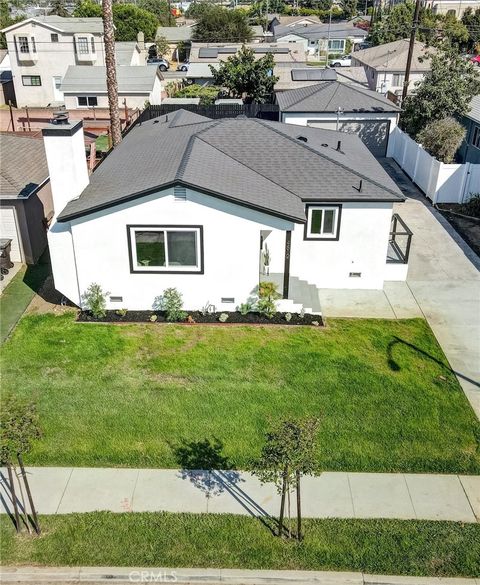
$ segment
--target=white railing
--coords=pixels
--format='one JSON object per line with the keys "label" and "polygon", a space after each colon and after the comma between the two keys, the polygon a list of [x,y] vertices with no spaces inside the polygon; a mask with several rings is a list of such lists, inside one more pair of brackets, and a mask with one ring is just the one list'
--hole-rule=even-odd
{"label": "white railing", "polygon": [[441,203],[462,203],[469,200],[473,194],[480,191],[480,165],[471,163],[459,164],[449,164],[441,163],[425,151],[421,145],[416,142],[396,126],[390,136],[390,143],[391,155],[412,180],[434,204]]}

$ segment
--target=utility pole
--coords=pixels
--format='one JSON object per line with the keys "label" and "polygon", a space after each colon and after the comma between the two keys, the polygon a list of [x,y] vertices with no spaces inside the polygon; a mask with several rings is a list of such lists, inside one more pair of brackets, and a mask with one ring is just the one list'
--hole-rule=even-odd
{"label": "utility pole", "polygon": [[333,2],[330,7],[329,16],[329,20],[327,38],[326,58],[326,63],[325,68],[327,68],[329,63],[329,50],[330,34],[331,26],[332,14],[332,10]]}
{"label": "utility pole", "polygon": [[416,34],[419,22],[419,13],[421,2],[421,0],[416,0],[414,15],[413,20],[413,24],[410,37],[409,48],[407,59],[404,82],[403,86],[402,99],[401,104],[403,104],[406,97],[407,96],[409,81],[411,66],[415,44]]}
{"label": "utility pole", "polygon": [[111,135],[113,147],[115,147],[122,141],[121,124],[118,103],[118,89],[116,72],[115,44],[112,5],[112,0],[103,0],[102,4],[104,33],[105,56],[107,91],[109,104],[110,120]]}

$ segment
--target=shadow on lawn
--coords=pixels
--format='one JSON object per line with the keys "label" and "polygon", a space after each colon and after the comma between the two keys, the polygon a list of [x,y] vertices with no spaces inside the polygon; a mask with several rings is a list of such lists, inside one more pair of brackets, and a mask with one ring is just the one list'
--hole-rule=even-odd
{"label": "shadow on lawn", "polygon": [[393,358],[393,351],[395,347],[400,344],[405,346],[411,349],[439,365],[446,370],[480,388],[480,382],[474,380],[453,369],[447,364],[439,360],[423,350],[412,344],[396,336],[394,336],[392,341],[390,341],[387,347],[387,361],[389,368],[393,371],[400,371],[402,366]]}
{"label": "shadow on lawn", "polygon": [[182,441],[182,445],[172,447],[177,462],[181,469],[181,478],[188,480],[205,494],[208,499],[225,493],[229,495],[253,517],[258,518],[260,522],[274,534],[278,529],[278,521],[273,518],[238,485],[245,481],[239,472],[233,469],[233,465],[228,458],[222,454],[223,444],[217,437],[212,440],[206,439],[199,441]]}

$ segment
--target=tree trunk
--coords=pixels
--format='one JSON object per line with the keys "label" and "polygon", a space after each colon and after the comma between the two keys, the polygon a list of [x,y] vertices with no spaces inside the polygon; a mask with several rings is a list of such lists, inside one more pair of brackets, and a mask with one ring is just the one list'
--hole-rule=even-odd
{"label": "tree trunk", "polygon": [[27,508],[21,482],[17,473],[16,466],[14,466],[13,470],[16,478],[17,478],[21,499],[23,510],[23,512],[24,522],[27,528],[29,534],[31,534],[31,529],[28,514]]}
{"label": "tree trunk", "polygon": [[116,147],[122,140],[120,119],[118,103],[118,90],[116,74],[115,42],[114,33],[112,5],[112,0],[103,0],[103,16],[104,36],[105,56],[107,91],[109,104],[111,133],[112,137],[113,147]]}
{"label": "tree trunk", "polygon": [[283,479],[281,497],[281,503],[280,510],[279,523],[278,536],[283,536],[284,521],[285,503],[285,499],[287,488],[288,466],[284,469]]}
{"label": "tree trunk", "polygon": [[12,470],[11,464],[7,464],[8,475],[9,477],[10,491],[14,513],[16,528],[17,534],[21,529],[20,521],[20,517],[18,509],[18,505],[16,496]]}
{"label": "tree trunk", "polygon": [[23,463],[23,459],[20,452],[17,457],[21,471],[29,503],[36,533],[39,535],[41,532],[40,526],[34,504],[30,488],[25,470]]}
{"label": "tree trunk", "polygon": [[301,541],[303,537],[302,534],[302,530],[301,507],[301,497],[300,484],[301,474],[297,469],[296,474],[296,489],[297,511],[297,537],[298,541]]}

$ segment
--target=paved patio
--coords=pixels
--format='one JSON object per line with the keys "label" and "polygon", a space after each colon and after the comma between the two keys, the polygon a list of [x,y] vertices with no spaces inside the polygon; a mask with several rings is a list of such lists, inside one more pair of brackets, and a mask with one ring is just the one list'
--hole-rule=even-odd
{"label": "paved patio", "polygon": [[[278,515],[279,497],[273,484],[261,484],[257,478],[248,472],[236,471],[175,470],[171,469],[65,468],[26,468],[38,513],[57,514],[103,510],[123,512],[163,511],[201,513],[226,513],[257,516]],[[315,477],[305,477],[302,481],[302,504],[305,517],[318,518],[386,518],[463,521],[472,523],[480,521],[480,476],[356,473],[325,472]],[[11,511],[11,504],[6,487],[9,478],[3,470],[0,479],[0,512]]]}

